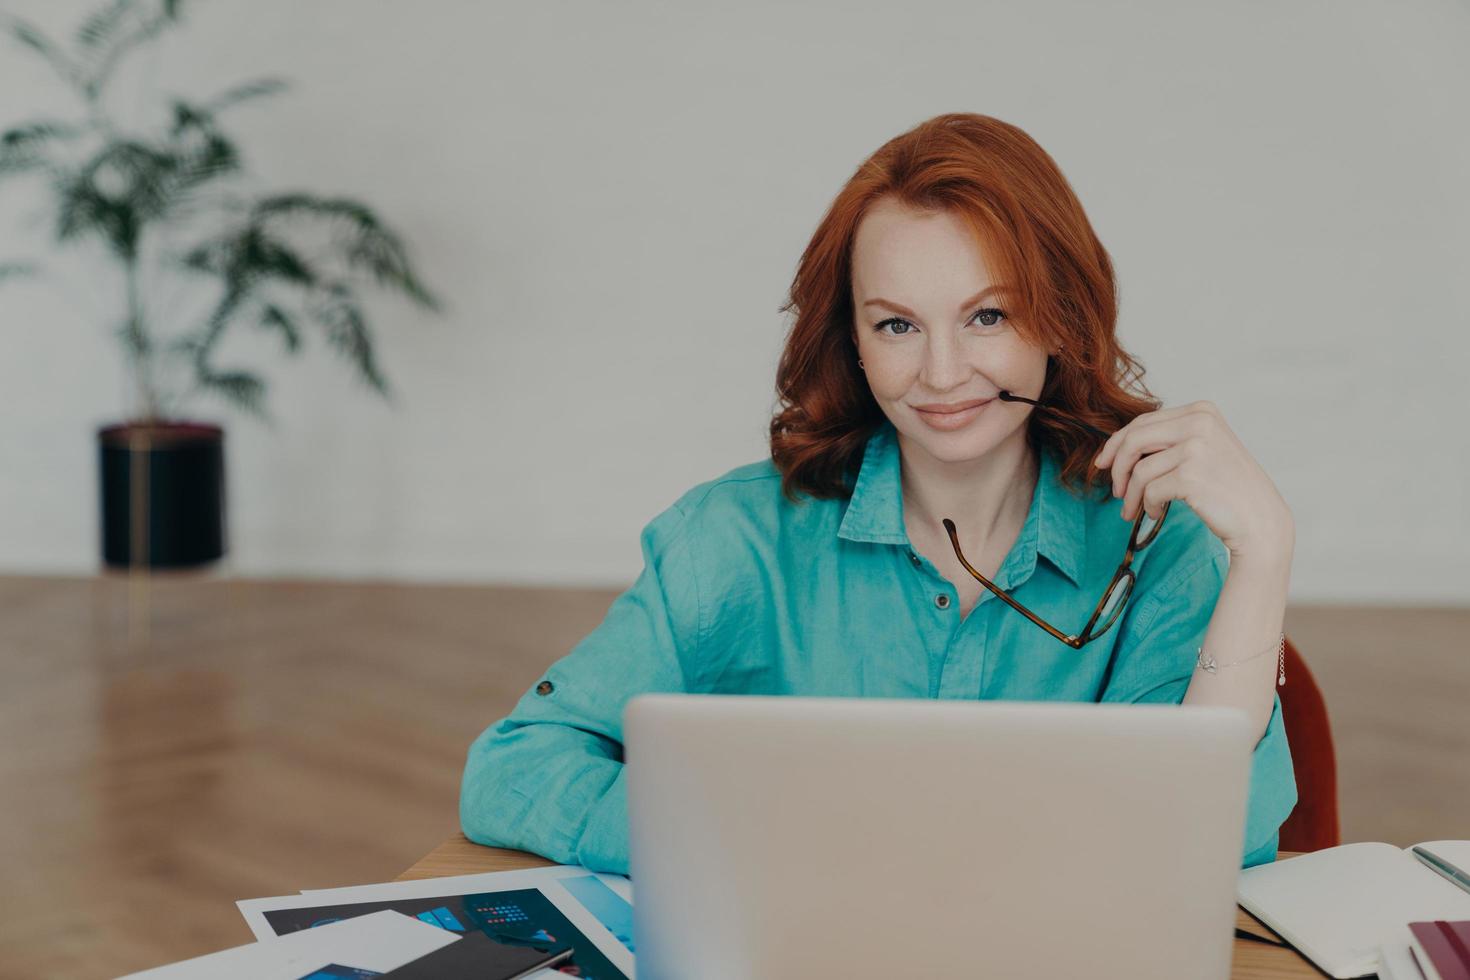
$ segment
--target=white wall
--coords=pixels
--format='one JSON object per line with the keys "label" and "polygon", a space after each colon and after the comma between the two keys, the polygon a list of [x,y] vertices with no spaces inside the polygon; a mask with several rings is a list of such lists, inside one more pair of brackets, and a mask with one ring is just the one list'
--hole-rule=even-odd
{"label": "white wall", "polygon": [[[284,97],[238,109],[234,125],[261,185],[361,195],[403,231],[450,310],[436,319],[393,299],[375,306],[382,361],[401,398],[396,410],[370,396],[320,343],[293,362],[247,331],[227,351],[268,364],[276,431],[208,405],[195,414],[228,421],[233,574],[626,585],[639,570],[638,528],[690,485],[762,456],[785,317],[777,312],[804,244],[841,181],[881,142],[940,111],[983,111],[1024,127],[1060,162],[1117,263],[1123,304],[1120,332],[1165,404],[1212,398],[1279,486],[1298,519],[1294,600],[1470,602],[1470,451],[1465,394],[1470,371],[1469,8],[1454,0],[1340,0],[1271,4],[1146,2],[662,4],[218,0],[195,7],[184,30],[118,80],[137,105],[161,90],[201,95],[256,74],[286,74],[296,84]],[[0,287],[0,571],[86,573],[97,568],[94,428],[128,405],[120,355],[107,331],[120,299],[109,267],[80,253],[54,253],[40,202],[0,183],[0,259],[46,254],[47,277]],[[0,46],[0,127],[65,104],[41,63],[13,43]],[[92,4],[30,0],[6,8],[62,31]]]}

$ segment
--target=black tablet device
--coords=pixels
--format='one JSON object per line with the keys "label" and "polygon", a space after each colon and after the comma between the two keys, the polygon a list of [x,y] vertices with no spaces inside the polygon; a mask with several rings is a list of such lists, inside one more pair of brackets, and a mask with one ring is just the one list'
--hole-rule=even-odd
{"label": "black tablet device", "polygon": [[551,950],[496,942],[481,932],[468,932],[456,941],[383,975],[392,980],[517,980],[543,968],[571,959],[573,949]]}

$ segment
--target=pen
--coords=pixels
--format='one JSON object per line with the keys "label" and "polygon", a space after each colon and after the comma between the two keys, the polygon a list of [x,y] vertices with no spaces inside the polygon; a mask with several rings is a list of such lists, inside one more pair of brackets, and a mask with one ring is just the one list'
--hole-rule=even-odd
{"label": "pen", "polygon": [[1461,870],[1451,863],[1419,846],[1414,846],[1411,851],[1427,866],[1452,882],[1465,891],[1470,892],[1470,875]]}

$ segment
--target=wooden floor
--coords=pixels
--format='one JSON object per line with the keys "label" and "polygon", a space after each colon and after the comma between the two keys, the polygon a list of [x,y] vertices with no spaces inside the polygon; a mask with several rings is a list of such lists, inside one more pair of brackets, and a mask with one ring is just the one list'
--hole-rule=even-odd
{"label": "wooden floor", "polygon": [[[539,672],[599,623],[616,591],[271,582],[181,575],[134,579],[121,575],[88,579],[0,577],[0,978],[105,978],[252,940],[233,900],[393,878],[455,830],[458,780],[467,744],[484,726],[506,713]],[[1338,746],[1344,839],[1409,843],[1432,838],[1470,838],[1470,717],[1470,611],[1292,607],[1286,630],[1314,668],[1331,708]]]}

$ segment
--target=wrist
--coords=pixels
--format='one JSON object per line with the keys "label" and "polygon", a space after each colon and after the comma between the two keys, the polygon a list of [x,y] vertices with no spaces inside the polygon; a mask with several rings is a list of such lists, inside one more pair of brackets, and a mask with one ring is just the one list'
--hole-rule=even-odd
{"label": "wrist", "polygon": [[1285,594],[1289,587],[1292,563],[1290,553],[1251,552],[1243,555],[1231,555],[1226,578],[1235,577],[1241,582],[1254,583],[1256,590],[1265,589],[1273,596],[1278,592]]}
{"label": "wrist", "polygon": [[1273,523],[1270,528],[1255,536],[1251,541],[1228,547],[1231,566],[1242,565],[1255,566],[1267,570],[1283,571],[1290,568],[1294,552],[1295,540],[1294,525],[1289,516],[1283,521]]}
{"label": "wrist", "polygon": [[1230,567],[1247,566],[1264,570],[1284,570],[1289,568],[1293,560],[1293,548],[1276,543],[1229,549]]}

